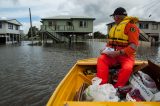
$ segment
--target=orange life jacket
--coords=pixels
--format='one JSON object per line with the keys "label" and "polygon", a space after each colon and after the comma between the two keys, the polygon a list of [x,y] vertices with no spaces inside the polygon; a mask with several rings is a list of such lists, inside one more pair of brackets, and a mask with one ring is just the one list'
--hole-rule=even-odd
{"label": "orange life jacket", "polygon": [[116,49],[118,47],[123,47],[121,48],[126,47],[127,47],[129,43],[128,40],[128,35],[127,35],[124,33],[126,25],[127,25],[127,23],[131,22],[131,21],[135,23],[138,21],[138,18],[134,17],[128,17],[126,16],[123,21],[118,24],[115,24],[111,29],[109,33],[109,36],[108,41],[109,39],[108,45],[111,46],[111,47]]}

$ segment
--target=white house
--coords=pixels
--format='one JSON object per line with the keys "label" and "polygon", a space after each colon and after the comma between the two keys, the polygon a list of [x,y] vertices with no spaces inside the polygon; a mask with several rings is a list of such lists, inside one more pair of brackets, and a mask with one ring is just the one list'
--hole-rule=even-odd
{"label": "white house", "polygon": [[141,19],[138,24],[138,26],[141,30],[141,31],[145,32],[148,36],[149,41],[154,42],[158,42],[160,39],[160,22],[152,20]]}
{"label": "white house", "polygon": [[0,19],[0,43],[5,43],[9,41],[15,42],[14,41],[20,42],[18,41],[20,41],[20,37],[21,31],[20,30],[20,26],[22,26],[22,24],[18,21],[15,19]]}

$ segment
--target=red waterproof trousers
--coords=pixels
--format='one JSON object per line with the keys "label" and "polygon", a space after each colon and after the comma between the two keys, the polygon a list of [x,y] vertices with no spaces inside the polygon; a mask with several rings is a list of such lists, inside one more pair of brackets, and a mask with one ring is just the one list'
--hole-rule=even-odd
{"label": "red waterproof trousers", "polygon": [[108,82],[109,72],[109,68],[118,63],[119,64],[121,65],[121,68],[118,73],[118,76],[117,83],[113,86],[117,88],[117,87],[121,87],[125,86],[125,85],[129,79],[130,76],[132,72],[132,70],[134,63],[134,59],[130,57],[129,57],[126,55],[120,55],[116,57],[110,57],[105,54],[104,54],[100,55],[100,56],[97,61],[97,77],[101,78],[102,80],[101,84],[107,83]]}

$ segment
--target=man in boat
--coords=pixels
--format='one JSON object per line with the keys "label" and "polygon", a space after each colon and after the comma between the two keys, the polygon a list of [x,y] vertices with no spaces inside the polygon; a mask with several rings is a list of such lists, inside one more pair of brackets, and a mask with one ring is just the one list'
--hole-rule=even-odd
{"label": "man in boat", "polygon": [[112,15],[109,16],[112,16],[115,22],[115,25],[110,29],[108,38],[108,42],[106,46],[106,47],[113,48],[113,50],[109,51],[103,50],[97,61],[97,77],[101,78],[102,80],[101,84],[104,84],[108,82],[109,74],[109,68],[115,65],[116,64],[120,64],[120,68],[118,72],[118,77],[117,81],[114,85],[115,88],[125,86],[128,81],[131,74],[135,59],[135,54],[137,49],[139,38],[139,29],[136,25],[137,21],[138,23],[138,18],[134,17],[131,17],[127,16],[127,13],[125,9],[121,7],[120,7],[116,9]]}

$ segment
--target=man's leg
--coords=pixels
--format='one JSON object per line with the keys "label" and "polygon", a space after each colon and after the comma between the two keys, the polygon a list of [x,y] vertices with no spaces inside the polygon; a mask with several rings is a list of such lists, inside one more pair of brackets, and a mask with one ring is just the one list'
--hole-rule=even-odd
{"label": "man's leg", "polygon": [[103,54],[101,55],[100,56],[97,61],[97,77],[101,78],[102,80],[101,84],[107,83],[108,81],[109,67],[114,64],[115,64],[115,59],[107,56],[108,55]]}
{"label": "man's leg", "polygon": [[125,85],[128,81],[132,72],[134,63],[134,59],[130,58],[126,56],[119,56],[118,59],[119,62],[120,60],[121,68],[120,70],[119,70],[117,83],[113,86],[115,87],[118,88],[116,87],[121,87],[125,86]]}

